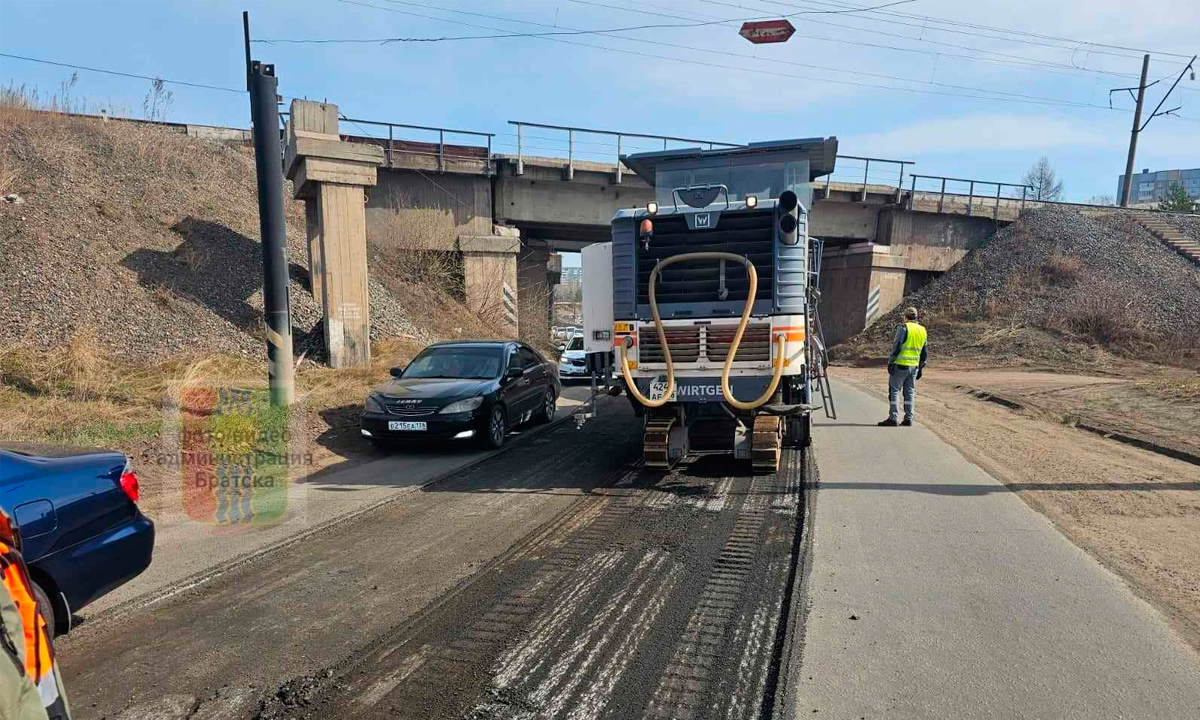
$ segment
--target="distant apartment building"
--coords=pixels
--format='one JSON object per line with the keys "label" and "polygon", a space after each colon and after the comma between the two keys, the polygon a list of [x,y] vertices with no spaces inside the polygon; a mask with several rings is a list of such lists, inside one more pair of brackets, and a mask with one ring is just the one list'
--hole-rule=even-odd
{"label": "distant apartment building", "polygon": [[[1167,170],[1152,172],[1147,169],[1133,175],[1130,193],[1129,204],[1134,205],[1159,202],[1165,199],[1169,190],[1172,185],[1181,185],[1191,198],[1200,200],[1200,168],[1183,170]],[[1119,177],[1116,198],[1120,200],[1125,177],[1123,173]]]}
{"label": "distant apartment building", "polygon": [[572,267],[564,266],[562,269],[562,273],[561,277],[563,283],[574,282],[580,282],[582,278],[582,267]]}

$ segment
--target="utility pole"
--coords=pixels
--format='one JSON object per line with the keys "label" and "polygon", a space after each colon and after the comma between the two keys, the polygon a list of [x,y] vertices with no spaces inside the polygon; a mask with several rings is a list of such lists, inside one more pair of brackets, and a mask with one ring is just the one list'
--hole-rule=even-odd
{"label": "utility pole", "polygon": [[1120,202],[1120,207],[1127,207],[1129,202],[1138,136],[1140,131],[1141,117],[1150,60],[1150,54],[1144,54],[1141,75],[1136,100],[1136,105],[1130,140],[1125,173]]}
{"label": "utility pole", "polygon": [[[1136,105],[1125,175],[1119,205],[1127,208],[1132,187],[1132,177],[1138,136],[1156,116],[1174,114],[1181,106],[1160,112],[1162,106],[1188,71],[1192,71],[1191,79],[1195,81],[1195,72],[1193,68],[1198,56],[1194,55],[1189,62],[1181,71],[1166,93],[1143,124],[1141,118],[1145,90],[1158,83],[1161,79],[1147,84],[1147,79],[1150,55],[1144,55],[1140,84],[1137,88]],[[1127,91],[1132,92],[1133,88],[1118,88],[1110,91],[1110,106],[1112,92]]]}
{"label": "utility pole", "polygon": [[283,171],[280,145],[277,82],[274,66],[251,60],[248,12],[243,12],[243,23],[255,154],[264,278],[264,317],[267,340],[269,383],[272,406],[289,406],[294,400],[293,350],[288,289],[289,284],[283,200]]}

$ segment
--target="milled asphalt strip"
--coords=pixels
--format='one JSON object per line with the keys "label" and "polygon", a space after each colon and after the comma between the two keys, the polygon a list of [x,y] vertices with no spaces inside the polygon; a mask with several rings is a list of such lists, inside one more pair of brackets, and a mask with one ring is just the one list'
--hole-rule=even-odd
{"label": "milled asphalt strip", "polygon": [[256,562],[271,554],[292,546],[299,542],[392,504],[414,492],[442,481],[458,473],[469,470],[501,454],[522,446],[530,440],[569,420],[588,405],[583,404],[557,417],[550,423],[525,430],[508,440],[504,446],[430,478],[422,483],[400,488],[391,496],[335,517],[262,548],[250,551],[233,559],[179,581],[131,599],[99,613],[73,629],[72,636],[80,636],[89,631],[109,624],[133,612],[156,605],[173,597],[210,582],[234,570]]}
{"label": "milled asphalt strip", "polygon": [[808,587],[813,564],[813,533],[819,484],[819,470],[814,450],[811,446],[804,451],[800,504],[797,515],[797,533],[793,548],[793,567],[784,607],[785,622],[781,624],[777,642],[774,687],[769,687],[763,704],[770,703],[769,707],[764,707],[763,718],[771,720],[793,720],[796,716],[797,687],[803,661],[805,638],[805,621],[808,608]]}

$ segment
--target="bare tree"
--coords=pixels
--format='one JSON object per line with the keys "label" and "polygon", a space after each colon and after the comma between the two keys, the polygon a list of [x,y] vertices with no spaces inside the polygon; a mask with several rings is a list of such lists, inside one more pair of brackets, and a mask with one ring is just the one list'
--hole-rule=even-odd
{"label": "bare tree", "polygon": [[1063,191],[1063,183],[1057,179],[1056,173],[1050,165],[1047,157],[1043,156],[1024,174],[1022,181],[1025,185],[1030,186],[1033,200],[1046,201],[1056,201],[1061,199]]}

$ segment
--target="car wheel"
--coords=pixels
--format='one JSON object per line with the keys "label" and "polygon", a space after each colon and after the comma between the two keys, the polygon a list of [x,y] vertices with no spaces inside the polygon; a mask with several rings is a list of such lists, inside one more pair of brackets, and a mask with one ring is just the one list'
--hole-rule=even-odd
{"label": "car wheel", "polygon": [[48,595],[36,581],[32,581],[32,593],[46,622],[46,630],[49,637],[54,639],[56,630],[56,624],[54,607]]}
{"label": "car wheel", "polygon": [[547,389],[545,395],[542,405],[535,414],[535,419],[538,424],[545,424],[553,420],[556,410],[556,398],[552,389]]}
{"label": "car wheel", "polygon": [[505,409],[498,404],[493,407],[489,416],[488,422],[481,436],[482,443],[485,447],[493,449],[501,447],[505,440],[507,433],[507,423]]}

